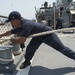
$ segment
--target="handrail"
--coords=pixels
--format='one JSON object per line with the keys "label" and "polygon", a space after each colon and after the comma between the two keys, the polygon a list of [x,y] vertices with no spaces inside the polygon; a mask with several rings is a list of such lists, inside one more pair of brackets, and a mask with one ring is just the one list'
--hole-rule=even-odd
{"label": "handrail", "polygon": [[6,16],[0,15],[1,18],[9,18]]}
{"label": "handrail", "polygon": [[0,25],[4,25],[4,23],[0,23]]}

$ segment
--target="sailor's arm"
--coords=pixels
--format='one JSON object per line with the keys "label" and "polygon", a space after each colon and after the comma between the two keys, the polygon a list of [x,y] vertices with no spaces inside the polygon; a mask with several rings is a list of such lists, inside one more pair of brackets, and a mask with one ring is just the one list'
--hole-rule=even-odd
{"label": "sailor's arm", "polygon": [[4,36],[8,36],[12,35],[11,31],[7,31],[4,33],[0,34],[0,38]]}
{"label": "sailor's arm", "polygon": [[25,42],[27,38],[25,37],[21,37],[16,39],[13,38],[10,40],[12,43],[17,44],[21,44]]}

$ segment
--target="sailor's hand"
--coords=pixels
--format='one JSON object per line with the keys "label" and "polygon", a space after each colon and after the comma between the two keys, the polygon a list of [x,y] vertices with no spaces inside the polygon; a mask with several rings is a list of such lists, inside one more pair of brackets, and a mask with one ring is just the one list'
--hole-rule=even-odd
{"label": "sailor's hand", "polygon": [[13,37],[9,40],[14,44],[18,44],[19,42],[19,38],[21,37]]}
{"label": "sailor's hand", "polygon": [[0,39],[2,36],[3,35],[0,35]]}
{"label": "sailor's hand", "polygon": [[25,42],[27,38],[23,37],[18,37],[13,39],[12,37],[11,41],[12,43],[17,44],[21,44]]}
{"label": "sailor's hand", "polygon": [[16,41],[16,39],[12,38],[9,40],[14,44]]}

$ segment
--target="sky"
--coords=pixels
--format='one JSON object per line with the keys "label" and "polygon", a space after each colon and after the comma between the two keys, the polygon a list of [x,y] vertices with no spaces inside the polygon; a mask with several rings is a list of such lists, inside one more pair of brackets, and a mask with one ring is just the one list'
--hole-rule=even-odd
{"label": "sky", "polygon": [[[53,2],[57,1],[55,0],[0,0],[0,15],[8,16],[10,12],[14,11],[18,11],[22,16],[23,17],[29,19],[35,19],[35,15],[36,11],[35,13],[35,8],[33,7],[40,8],[42,4],[46,1],[47,1],[49,5],[50,3],[52,7]],[[74,1],[75,1],[75,0],[72,0]]]}

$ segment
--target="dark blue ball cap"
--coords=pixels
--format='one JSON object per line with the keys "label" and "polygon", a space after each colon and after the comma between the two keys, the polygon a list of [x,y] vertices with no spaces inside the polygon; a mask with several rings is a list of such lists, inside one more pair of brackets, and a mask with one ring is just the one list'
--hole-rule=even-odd
{"label": "dark blue ball cap", "polygon": [[4,22],[10,22],[12,20],[17,19],[21,19],[21,14],[19,12],[15,11],[14,11],[10,13],[7,20]]}

